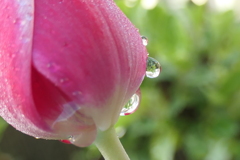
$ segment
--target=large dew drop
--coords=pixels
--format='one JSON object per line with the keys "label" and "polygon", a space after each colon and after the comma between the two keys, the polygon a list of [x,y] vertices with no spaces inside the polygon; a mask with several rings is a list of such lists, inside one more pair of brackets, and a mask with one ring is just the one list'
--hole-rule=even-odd
{"label": "large dew drop", "polygon": [[154,78],[158,77],[161,71],[161,66],[159,62],[155,59],[151,57],[148,57],[147,62],[146,76],[149,78]]}
{"label": "large dew drop", "polygon": [[123,107],[121,112],[120,115],[120,116],[124,116],[129,115],[135,112],[139,105],[140,101],[140,90],[138,90],[130,99],[127,104]]}

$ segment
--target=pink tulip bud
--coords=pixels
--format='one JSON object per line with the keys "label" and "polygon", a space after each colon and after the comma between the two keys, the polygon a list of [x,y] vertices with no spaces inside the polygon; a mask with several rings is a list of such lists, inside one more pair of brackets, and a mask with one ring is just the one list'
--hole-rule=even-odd
{"label": "pink tulip bud", "polygon": [[98,130],[106,130],[111,126],[115,124],[123,107],[137,90],[141,83],[145,74],[146,68],[147,53],[137,29],[131,23],[120,10],[116,6],[112,0],[0,0],[0,115],[10,124],[22,132],[32,136],[47,139],[67,139],[78,146],[86,146],[91,144],[95,139]]}

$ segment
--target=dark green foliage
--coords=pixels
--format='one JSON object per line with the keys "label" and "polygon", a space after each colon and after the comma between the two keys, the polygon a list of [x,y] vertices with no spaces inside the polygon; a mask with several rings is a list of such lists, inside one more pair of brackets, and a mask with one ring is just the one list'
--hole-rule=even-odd
{"label": "dark green foliage", "polygon": [[128,117],[121,117],[118,126],[125,126],[127,129],[127,133],[122,139],[123,143],[133,160],[137,160],[142,158],[154,160],[228,160],[240,160],[240,67],[240,24],[233,11],[218,12],[211,9],[208,5],[198,6],[189,2],[185,8],[179,9],[175,9],[161,1],[153,10],[146,10],[138,3],[132,8],[123,5],[124,1],[116,1],[119,5],[139,30],[142,35],[148,37],[149,41],[147,48],[151,57],[158,59],[161,63],[162,67],[162,72],[159,78],[155,79],[145,79],[141,87],[142,91],[142,102],[138,111],[134,114]]}

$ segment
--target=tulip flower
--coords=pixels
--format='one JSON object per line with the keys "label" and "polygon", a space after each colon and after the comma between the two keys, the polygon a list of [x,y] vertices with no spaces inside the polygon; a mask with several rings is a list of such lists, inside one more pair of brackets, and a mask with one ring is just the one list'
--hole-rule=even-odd
{"label": "tulip flower", "polygon": [[99,134],[111,129],[118,119],[122,108],[138,89],[145,75],[146,67],[147,53],[137,29],[131,23],[119,9],[112,0],[0,0],[0,114],[7,122],[18,130],[28,135],[40,138],[57,140],[68,139],[74,144],[81,147],[87,146],[93,143],[97,137],[102,141],[105,135]]}

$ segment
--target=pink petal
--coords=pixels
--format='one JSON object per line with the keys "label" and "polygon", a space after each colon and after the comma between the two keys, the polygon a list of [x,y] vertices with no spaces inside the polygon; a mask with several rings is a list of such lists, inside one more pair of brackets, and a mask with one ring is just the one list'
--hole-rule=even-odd
{"label": "pink petal", "polygon": [[[5,0],[0,2],[0,31],[0,76],[1,74],[0,83],[0,89],[1,93],[0,100],[0,114],[6,121],[17,129],[25,133],[35,137],[49,139],[63,139],[67,137],[70,132],[74,134],[80,133],[84,130],[89,130],[94,133],[89,139],[85,139],[84,143],[88,145],[95,139],[96,133],[95,124],[92,123],[92,119],[88,118],[89,122],[86,126],[86,117],[84,120],[73,121],[71,130],[63,130],[59,131],[58,127],[58,123],[55,124],[55,128],[50,125],[53,118],[58,116],[62,111],[63,106],[69,98],[65,97],[63,98],[64,94],[56,87],[33,68],[32,67],[32,55],[31,51],[32,47],[33,19],[33,2],[29,1],[24,1],[12,3],[12,2]],[[51,107],[51,110],[43,110]],[[47,116],[42,115],[43,112]],[[71,126],[65,123],[70,128]]]}
{"label": "pink petal", "polygon": [[46,125],[35,109],[31,91],[31,50],[32,44],[31,46],[33,27],[33,1],[17,1],[1,0],[0,3],[0,49],[0,90],[1,94],[0,99],[0,115],[9,123],[18,129],[25,133],[29,134],[33,136],[40,136],[51,137],[55,135],[52,133],[50,128]]}
{"label": "pink petal", "polygon": [[32,91],[33,97],[35,104],[35,106],[39,114],[49,126],[51,126],[53,132],[58,133],[58,137],[67,138],[73,134],[77,135],[81,134],[84,130],[93,131],[96,133],[95,125],[92,118],[84,115],[84,111],[78,104],[74,102],[68,97],[60,90],[48,80],[40,74],[34,69],[32,69]]}
{"label": "pink petal", "polygon": [[19,130],[25,133],[36,137],[52,139],[65,139],[72,135],[76,138],[75,145],[84,146],[91,144],[95,138],[96,134],[96,127],[102,130],[104,130],[115,124],[124,105],[132,95],[138,88],[142,81],[145,74],[146,62],[147,54],[137,30],[121,12],[115,5],[112,0],[42,0],[37,1],[25,0],[18,1],[0,0],[0,7],[0,90],[1,94],[0,99],[0,115],[9,123]]}
{"label": "pink petal", "polygon": [[81,106],[86,109],[86,114],[93,118],[98,127],[103,130],[114,124],[117,120],[122,107],[134,93],[138,88],[143,79],[145,73],[146,51],[143,45],[137,29],[133,27],[129,21],[119,10],[111,0],[76,0],[68,1],[50,0],[36,1],[34,32],[33,59],[34,65],[40,73],[41,73],[57,86],[69,97]]}

